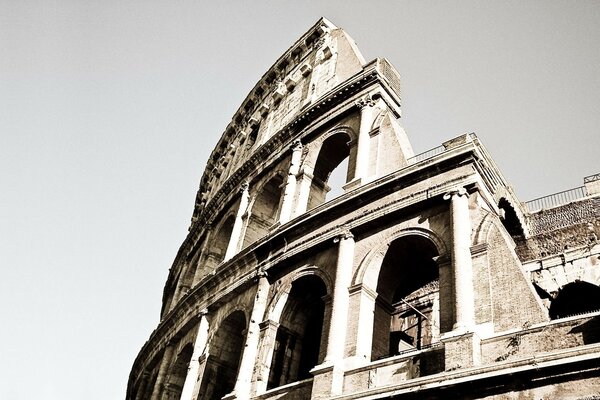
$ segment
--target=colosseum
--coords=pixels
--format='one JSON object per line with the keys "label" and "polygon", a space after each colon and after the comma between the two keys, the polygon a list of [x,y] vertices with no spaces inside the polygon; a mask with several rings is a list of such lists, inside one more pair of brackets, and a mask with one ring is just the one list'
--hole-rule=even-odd
{"label": "colosseum", "polygon": [[600,175],[585,177],[583,186],[527,202],[520,202],[475,133],[459,135],[426,152],[415,155],[401,123],[400,80],[397,70],[385,59],[365,60],[349,35],[326,19],[320,19],[275,62],[245,98],[210,156],[198,190],[189,233],[177,253],[164,289],[160,322],[138,354],[129,376],[127,400],[162,399],[285,399],[567,399],[600,398]]}

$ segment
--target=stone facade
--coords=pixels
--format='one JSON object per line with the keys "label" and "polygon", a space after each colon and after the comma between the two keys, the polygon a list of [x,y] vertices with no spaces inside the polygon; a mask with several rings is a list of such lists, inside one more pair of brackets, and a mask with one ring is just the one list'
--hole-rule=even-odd
{"label": "stone facade", "polygon": [[[127,400],[274,399],[492,398],[590,398],[600,393],[600,198],[595,177],[588,178],[579,198],[532,212],[516,196],[475,134],[463,134],[426,153],[415,155],[400,123],[400,78],[385,58],[366,62],[348,34],[322,18],[273,65],[244,100],[210,157],[199,188],[189,233],[177,254],[165,286],[161,320],[133,363],[126,396]],[[344,167],[345,183],[332,182],[330,176]]]}

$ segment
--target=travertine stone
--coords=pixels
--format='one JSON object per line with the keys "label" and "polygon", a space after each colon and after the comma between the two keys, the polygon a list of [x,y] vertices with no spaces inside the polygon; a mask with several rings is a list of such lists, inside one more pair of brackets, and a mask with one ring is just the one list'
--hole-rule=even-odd
{"label": "travertine stone", "polygon": [[[133,363],[125,400],[195,400],[246,399],[267,400],[425,398],[583,398],[597,394],[600,383],[600,223],[600,196],[595,188],[596,176],[587,177],[585,188],[569,191],[571,202],[531,213],[518,199],[476,134],[462,134],[416,156],[401,124],[400,76],[385,58],[366,62],[348,33],[322,18],[279,58],[244,99],[209,158],[197,193],[191,227],[172,265],[164,289],[160,321]],[[339,165],[347,165],[343,183],[330,180]]]}

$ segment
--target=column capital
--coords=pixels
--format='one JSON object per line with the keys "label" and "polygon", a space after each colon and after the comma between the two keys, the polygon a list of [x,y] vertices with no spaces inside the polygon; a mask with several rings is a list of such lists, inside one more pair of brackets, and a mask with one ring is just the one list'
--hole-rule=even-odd
{"label": "column capital", "polygon": [[256,278],[260,279],[261,278],[267,278],[268,276],[267,270],[266,270],[265,266],[261,266],[257,268],[256,277]]}
{"label": "column capital", "polygon": [[300,139],[295,139],[292,143],[290,147],[291,147],[292,151],[300,151],[304,148]]}
{"label": "column capital", "polygon": [[368,95],[364,97],[355,101],[355,105],[360,109],[362,109],[366,107],[372,107],[375,105],[375,101],[373,99],[370,95]]}
{"label": "column capital", "polygon": [[259,323],[259,326],[260,330],[265,330],[270,328],[276,330],[279,326],[280,324],[277,322],[270,319],[268,319]]}
{"label": "column capital", "polygon": [[343,229],[334,239],[334,243],[337,243],[343,240],[352,239],[355,237],[349,229]]}
{"label": "column capital", "polygon": [[454,196],[468,196],[468,192],[467,191],[464,187],[459,187],[461,188],[454,189],[444,194],[443,198],[444,200],[448,200],[452,198]]}
{"label": "column capital", "polygon": [[249,189],[249,183],[246,181],[245,181],[240,184],[240,192],[247,192]]}
{"label": "column capital", "polygon": [[197,315],[201,317],[206,317],[209,313],[209,312],[207,308],[203,308],[203,309],[198,310],[198,314]]}

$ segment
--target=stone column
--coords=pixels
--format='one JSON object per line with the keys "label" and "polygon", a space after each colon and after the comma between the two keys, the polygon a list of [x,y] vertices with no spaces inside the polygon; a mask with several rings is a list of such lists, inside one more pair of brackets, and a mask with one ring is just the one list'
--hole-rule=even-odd
{"label": "stone column", "polygon": [[350,231],[346,231],[335,239],[339,244],[335,280],[331,304],[328,331],[326,354],[323,364],[315,367],[311,372],[314,376],[312,395],[312,399],[323,399],[342,393],[344,374],[344,354],[348,321],[349,289],[351,281],[354,256],[354,238]]}
{"label": "stone column", "polygon": [[302,214],[307,211],[311,188],[313,176],[313,169],[310,167],[305,165],[299,174],[298,191],[298,196],[295,208],[292,213],[292,218]]}
{"label": "stone column", "polygon": [[451,250],[454,284],[455,318],[454,330],[470,331],[473,329],[475,321],[474,314],[474,297],[472,263],[470,250],[471,236],[471,225],[468,202],[468,194],[463,187],[457,190],[444,195],[444,199],[450,199],[450,205],[452,236],[452,252]]}
{"label": "stone column", "polygon": [[206,269],[204,265],[206,260],[207,260],[206,255],[207,248],[212,236],[213,232],[213,228],[210,224],[205,227],[205,235],[200,252],[200,255],[194,267],[196,268],[193,280],[192,287],[196,286],[200,281],[207,273]]}
{"label": "stone column", "polygon": [[159,369],[156,381],[150,399],[153,400],[158,400],[162,394],[165,380],[167,374],[170,366],[173,355],[174,347],[171,343],[165,348]]}
{"label": "stone column", "polygon": [[296,182],[299,171],[303,147],[300,140],[295,140],[292,145],[292,151],[291,162],[284,190],[284,194],[279,221],[282,225],[291,219],[293,208],[294,198],[296,190]]}
{"label": "stone column", "polygon": [[245,214],[246,214],[249,201],[249,184],[246,182],[241,185],[241,195],[240,204],[236,216],[233,228],[231,234],[230,239],[225,256],[223,261],[226,261],[230,259],[237,253],[239,244],[242,239],[241,237],[243,225],[244,221],[243,220]]}
{"label": "stone column", "polygon": [[352,339],[354,343],[350,343],[351,349],[353,348],[350,364],[353,367],[363,366],[371,361],[374,317],[375,301],[377,297],[377,293],[367,287],[363,284],[359,284],[349,288],[350,300],[350,307],[353,315],[348,322],[349,330],[353,335]]}
{"label": "stone column", "polygon": [[360,180],[364,182],[368,175],[369,169],[370,143],[370,137],[369,132],[373,121],[374,107],[375,103],[371,97],[368,96],[355,102],[358,108],[359,107],[361,113],[359,133],[358,135],[357,152],[354,176],[354,180]]}
{"label": "stone column", "polygon": [[236,399],[250,399],[253,373],[255,367],[258,351],[261,327],[259,326],[264,316],[267,304],[267,299],[270,285],[268,281],[266,271],[260,270],[257,276],[258,280],[258,285],[247,333],[245,347],[244,347],[240,363],[239,371],[234,391]]}
{"label": "stone column", "polygon": [[257,369],[254,374],[254,380],[252,390],[252,392],[258,395],[264,393],[267,387],[272,359],[274,351],[274,347],[276,340],[276,336],[279,325],[277,322],[270,320],[265,320],[259,324],[260,332],[260,351]]}
{"label": "stone column", "polygon": [[145,390],[146,392],[149,378],[149,373],[148,371],[144,371],[140,380],[137,390],[136,395],[134,399],[137,400],[142,400],[144,399],[146,395]]}
{"label": "stone column", "polygon": [[338,363],[343,359],[347,326],[349,297],[348,289],[351,283],[354,255],[354,237],[350,231],[346,231],[334,240],[339,242],[337,262],[331,314],[327,346],[327,350],[325,358],[325,364],[332,363]]}
{"label": "stone column", "polygon": [[206,349],[208,336],[209,324],[207,318],[207,309],[200,312],[200,318],[197,335],[195,341],[193,353],[188,367],[188,371],[185,379],[181,395],[180,400],[193,400],[193,396],[196,386],[200,384],[199,374],[200,364],[200,358]]}

